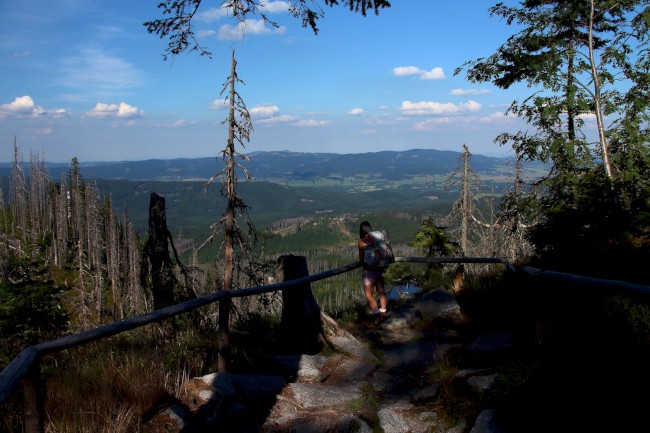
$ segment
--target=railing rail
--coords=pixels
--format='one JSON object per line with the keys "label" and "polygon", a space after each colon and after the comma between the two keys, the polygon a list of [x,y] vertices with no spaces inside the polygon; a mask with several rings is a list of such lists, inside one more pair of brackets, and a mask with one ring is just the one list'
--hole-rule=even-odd
{"label": "railing rail", "polygon": [[616,280],[602,279],[573,274],[547,270],[526,266],[522,266],[518,267],[511,264],[507,264],[508,271],[525,275],[529,277],[544,280],[560,281],[577,286],[605,289],[611,292],[616,292],[631,296],[638,296],[650,298],[650,286]]}
{"label": "railing rail", "polygon": [[117,322],[31,346],[25,349],[0,372],[0,403],[5,401],[28,371],[33,363],[37,361],[39,356],[49,354],[115,335],[176,316],[216,302],[227,297],[233,298],[249,296],[277,291],[324,279],[353,270],[362,266],[361,261],[314,275],[298,278],[293,280],[266,285],[229,291],[219,291],[208,295]]}
{"label": "railing rail", "polygon": [[[40,371],[39,358],[43,355],[54,353],[141,327],[183,314],[226,298],[237,298],[289,289],[342,274],[361,267],[362,262],[357,262],[319,273],[268,285],[245,288],[231,291],[221,291],[117,322],[31,346],[24,349],[0,372],[0,403],[4,403],[22,381],[25,398],[24,414],[25,418],[25,433],[41,433],[43,429],[42,404],[39,394]],[[442,257],[433,258],[417,257],[397,257],[395,262],[441,263],[506,264],[507,271],[526,275],[533,278],[561,280],[578,284],[608,288],[634,295],[641,295],[650,299],[650,286],[611,280],[603,280],[570,274],[566,274],[523,266],[518,268],[502,258],[486,258]]]}

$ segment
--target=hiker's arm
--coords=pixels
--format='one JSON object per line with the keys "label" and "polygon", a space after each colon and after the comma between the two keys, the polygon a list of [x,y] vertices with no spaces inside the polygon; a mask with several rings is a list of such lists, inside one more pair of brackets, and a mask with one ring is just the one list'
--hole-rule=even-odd
{"label": "hiker's arm", "polygon": [[358,243],[358,248],[359,260],[363,262],[364,260],[364,252],[366,245],[364,241],[363,240],[359,240]]}

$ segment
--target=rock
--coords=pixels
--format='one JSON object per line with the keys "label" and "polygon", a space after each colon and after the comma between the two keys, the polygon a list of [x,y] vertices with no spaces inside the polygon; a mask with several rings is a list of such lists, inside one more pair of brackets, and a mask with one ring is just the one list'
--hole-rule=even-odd
{"label": "rock", "polygon": [[298,355],[281,355],[273,356],[268,358],[269,362],[287,376],[293,381],[302,381],[309,382],[316,381],[325,373],[324,369],[330,358],[323,355]]}
{"label": "rock", "polygon": [[502,360],[510,357],[513,349],[512,339],[513,337],[513,332],[507,332],[503,333],[491,333],[479,336],[465,346],[461,354],[460,363],[465,366],[479,366],[486,367],[500,364]]}
{"label": "rock", "polygon": [[494,374],[486,376],[476,376],[470,377],[467,381],[468,384],[477,394],[482,395],[491,390],[496,382],[497,374]]}
{"label": "rock", "polygon": [[[214,411],[223,400],[223,397],[217,392],[216,388],[201,378],[192,378],[181,385],[179,392],[178,399],[194,414],[198,414],[199,412],[206,413]],[[229,393],[230,389],[234,389],[234,385],[230,384],[225,387]]]}
{"label": "rock", "polygon": [[358,383],[341,386],[331,387],[305,383],[293,383],[288,385],[283,392],[284,397],[289,397],[298,402],[301,407],[308,409],[343,406],[348,404],[363,397],[361,389],[364,383],[358,381]]}
{"label": "rock", "polygon": [[381,429],[385,433],[428,433],[436,430],[432,429],[439,421],[436,414],[432,412],[421,411],[415,406],[407,402],[402,401],[398,401],[390,404],[382,406],[378,413],[378,417]]}
{"label": "rock", "polygon": [[[388,433],[467,433],[471,424],[462,419],[453,429],[440,414],[441,383],[431,383],[436,363],[449,360],[453,363],[461,359],[470,359],[475,364],[458,372],[452,379],[464,382],[480,396],[492,389],[496,383],[498,364],[481,362],[494,353],[505,354],[510,352],[512,335],[507,333],[486,334],[465,345],[465,322],[459,306],[452,294],[444,290],[436,290],[403,302],[381,322],[363,322],[353,335],[325,315],[327,342],[332,350],[312,355],[274,355],[261,367],[267,375],[244,375],[216,373],[192,379],[183,384],[176,404],[170,404],[142,427],[145,433],[166,433],[224,431],[231,433],[348,433],[356,432],[369,433],[379,429]],[[470,433],[502,433],[492,411],[484,411],[477,418]]]}
{"label": "rock", "polygon": [[352,415],[327,412],[292,418],[286,418],[279,420],[274,420],[267,423],[260,429],[260,433],[320,433],[372,433],[372,430],[368,424],[360,418]]}
{"label": "rock", "polygon": [[377,364],[374,362],[364,360],[360,360],[346,359],[348,360],[343,360],[337,365],[329,376],[325,380],[328,385],[344,383],[365,379],[367,376],[377,368]]}
{"label": "rock", "polygon": [[504,433],[504,430],[500,427],[495,418],[495,414],[494,410],[485,410],[480,413],[475,422],[474,425],[470,431],[470,433]]}
{"label": "rock", "polygon": [[434,400],[438,395],[440,384],[436,383],[428,386],[423,389],[417,391],[411,398],[411,402],[415,404],[419,404],[428,402]]}
{"label": "rock", "polygon": [[417,299],[417,307],[421,314],[424,320],[446,322],[452,325],[460,325],[465,323],[466,319],[462,313],[460,306],[452,294],[442,289],[437,289],[426,293]]}
{"label": "rock", "polygon": [[491,333],[479,336],[468,344],[465,346],[464,352],[470,354],[482,354],[498,352],[510,349],[512,346],[512,340],[513,334],[509,332],[507,333]]}
{"label": "rock", "polygon": [[143,426],[143,433],[174,433],[179,432],[189,426],[192,415],[184,406],[176,404],[172,404],[147,421]]}
{"label": "rock", "polygon": [[360,359],[368,360],[373,362],[377,362],[379,361],[375,355],[366,347],[360,344],[356,339],[352,339],[347,337],[331,337],[330,341],[336,349],[348,354],[353,357]]}

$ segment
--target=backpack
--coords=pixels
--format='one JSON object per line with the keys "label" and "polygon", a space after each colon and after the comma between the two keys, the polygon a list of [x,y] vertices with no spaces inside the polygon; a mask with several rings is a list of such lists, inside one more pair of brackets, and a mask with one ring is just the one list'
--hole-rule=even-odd
{"label": "backpack", "polygon": [[390,242],[386,233],[379,231],[373,231],[368,233],[364,239],[366,243],[366,247],[364,251],[364,263],[366,268],[374,270],[385,270],[391,263],[395,262],[395,259]]}

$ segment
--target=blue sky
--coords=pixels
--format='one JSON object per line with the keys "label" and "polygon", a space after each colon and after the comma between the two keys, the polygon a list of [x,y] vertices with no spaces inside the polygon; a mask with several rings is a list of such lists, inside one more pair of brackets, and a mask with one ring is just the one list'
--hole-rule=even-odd
{"label": "blue sky", "polygon": [[420,148],[461,151],[464,142],[474,154],[506,156],[511,152],[492,143],[497,133],[522,129],[518,120],[502,116],[509,104],[527,93],[525,88],[503,91],[488,85],[473,85],[452,72],[465,61],[492,54],[514,31],[486,12],[493,2],[481,0],[436,1],[430,0],[393,0],[391,8],[363,17],[342,7],[326,8],[317,36],[286,13],[286,2],[266,0],[270,17],[281,25],[277,29],[252,19],[242,32],[236,22],[221,13],[219,0],[204,0],[194,23],[202,45],[213,53],[212,59],[188,53],[163,61],[166,40],[148,34],[142,23],[160,17],[156,0],[64,0],[55,2],[42,0],[0,1],[0,75],[0,162],[12,161],[14,137],[26,161],[33,152],[48,162],[66,162],[76,156],[81,162],[204,157],[217,156],[226,140],[221,89],[230,71],[230,56],[235,49],[239,75],[245,84],[238,89],[252,115],[254,130],[244,152],[279,150],[307,152],[359,153]]}

